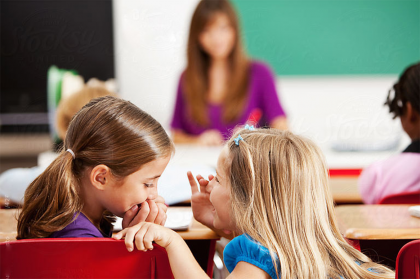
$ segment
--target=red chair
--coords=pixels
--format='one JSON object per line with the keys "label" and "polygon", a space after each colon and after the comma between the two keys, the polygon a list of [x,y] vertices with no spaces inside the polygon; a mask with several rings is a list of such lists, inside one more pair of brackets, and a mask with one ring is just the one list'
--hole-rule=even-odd
{"label": "red chair", "polygon": [[154,249],[146,252],[135,250],[131,252],[127,251],[123,240],[87,238],[64,238],[60,239],[32,239],[7,242],[0,243],[0,278],[173,278],[166,250],[158,245],[154,245]]}
{"label": "red chair", "polygon": [[387,196],[383,198],[379,201],[379,204],[420,204],[420,191],[415,191],[417,192],[412,192],[396,194]]}
{"label": "red chair", "polygon": [[398,254],[396,262],[396,279],[401,278],[420,279],[420,240],[415,240],[408,243],[402,247]]}

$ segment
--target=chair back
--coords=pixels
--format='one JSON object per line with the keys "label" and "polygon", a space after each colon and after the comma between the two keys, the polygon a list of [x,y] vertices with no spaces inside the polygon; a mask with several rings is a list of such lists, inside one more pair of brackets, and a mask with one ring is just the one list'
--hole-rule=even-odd
{"label": "chair back", "polygon": [[408,243],[402,247],[398,254],[396,262],[396,278],[403,278],[420,279],[420,240],[415,240]]}
{"label": "chair back", "polygon": [[20,240],[0,243],[0,278],[173,278],[167,254],[165,249],[155,244],[153,250],[145,252],[136,249],[132,252],[127,251],[123,240],[91,238],[71,238],[51,239],[46,238],[42,239],[34,239]]}
{"label": "chair back", "polygon": [[379,201],[379,204],[420,204],[420,191],[415,191],[417,192],[409,192],[396,194],[387,196],[383,198]]}

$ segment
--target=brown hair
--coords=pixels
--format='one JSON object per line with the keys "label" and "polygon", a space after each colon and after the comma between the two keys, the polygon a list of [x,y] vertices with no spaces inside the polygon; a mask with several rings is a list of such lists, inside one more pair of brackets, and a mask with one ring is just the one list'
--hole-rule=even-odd
{"label": "brown hair", "polygon": [[85,86],[84,88],[68,97],[61,100],[57,109],[56,116],[56,126],[57,132],[59,137],[64,140],[65,136],[71,120],[74,115],[85,105],[91,100],[95,98],[106,96],[116,96],[116,94],[112,93],[103,87],[95,87]]}
{"label": "brown hair", "polygon": [[[328,171],[321,151],[309,140],[286,131],[271,129],[255,129],[254,131],[240,130],[227,142],[229,153],[226,161],[228,174],[231,186],[231,199],[232,217],[239,231],[248,235],[253,239],[259,242],[269,250],[278,275],[285,279],[296,278],[374,278],[394,278],[394,273],[389,269],[373,262],[366,256],[348,244],[339,231],[334,211],[334,206],[328,184]],[[240,134],[244,140],[239,140],[239,146],[232,140]],[[373,268],[377,273],[369,272],[367,268]]]}
{"label": "brown hair", "polygon": [[[399,79],[399,81],[393,85],[393,88],[389,91],[385,105],[389,107],[389,112],[394,114],[393,118],[395,118],[404,115],[406,107],[406,103],[410,102],[414,110],[418,113],[420,113],[420,63],[416,63],[406,68]],[[391,99],[391,92],[394,91],[395,96]]]}
{"label": "brown hair", "polygon": [[231,122],[238,118],[244,107],[247,92],[249,76],[249,61],[243,49],[240,37],[240,33],[238,20],[234,10],[230,3],[226,0],[202,0],[198,5],[193,15],[191,23],[188,41],[187,60],[187,67],[184,74],[182,83],[185,93],[186,101],[189,107],[188,112],[197,123],[206,127],[209,123],[207,112],[207,92],[209,88],[209,78],[208,74],[210,59],[209,55],[200,47],[199,38],[200,34],[208,23],[213,19],[216,14],[223,13],[228,17],[236,35],[235,44],[231,53],[228,58],[230,66],[230,74],[229,91],[225,96],[223,103],[223,119],[226,123]]}
{"label": "brown hair", "polygon": [[[64,143],[63,149],[59,155],[44,172],[31,183],[25,192],[23,208],[18,220],[18,239],[47,237],[52,233],[62,229],[72,222],[75,213],[81,211],[83,204],[79,196],[80,181],[86,169],[103,163],[110,168],[112,175],[118,179],[122,179],[138,170],[141,166],[157,158],[169,156],[174,152],[174,145],[163,128],[154,118],[128,101],[109,96],[94,99],[80,110],[71,121]],[[70,152],[65,152],[69,148],[75,153],[75,160]],[[101,223],[109,226],[108,222]],[[103,219],[108,219],[105,215]]]}

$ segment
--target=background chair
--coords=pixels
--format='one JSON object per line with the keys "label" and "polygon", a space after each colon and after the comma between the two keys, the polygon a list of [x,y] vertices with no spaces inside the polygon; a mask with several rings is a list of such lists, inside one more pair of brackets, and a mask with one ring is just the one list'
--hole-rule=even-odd
{"label": "background chair", "polygon": [[420,204],[420,191],[415,191],[417,192],[411,192],[396,194],[387,196],[383,198],[379,201],[379,204]]}
{"label": "background chair", "polygon": [[154,245],[154,249],[146,252],[135,250],[131,252],[127,251],[123,240],[87,238],[64,238],[60,239],[34,239],[22,240],[0,243],[0,278],[173,278],[166,250],[158,245]]}
{"label": "background chair", "polygon": [[410,242],[403,246],[399,252],[397,257],[396,268],[396,279],[401,278],[420,279],[420,240],[415,240]]}

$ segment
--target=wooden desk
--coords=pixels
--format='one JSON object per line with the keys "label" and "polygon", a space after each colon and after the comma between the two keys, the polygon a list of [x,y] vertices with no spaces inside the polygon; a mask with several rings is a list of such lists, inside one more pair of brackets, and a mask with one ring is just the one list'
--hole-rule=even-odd
{"label": "wooden desk", "polygon": [[362,198],[358,190],[358,186],[357,182],[358,178],[357,176],[335,176],[330,178],[329,182],[330,184],[330,190],[332,194],[335,204],[358,204],[363,203]]}
{"label": "wooden desk", "polygon": [[352,239],[384,240],[389,239],[420,239],[420,218],[412,217],[408,211],[409,205],[343,205],[336,207],[336,213],[338,220],[341,233],[347,238]]}
{"label": "wooden desk", "polygon": [[[17,231],[17,225],[18,209],[0,209],[0,242],[6,241],[7,236],[9,241],[16,239]],[[185,240],[216,240],[220,239],[220,236],[210,229],[197,221],[194,218],[192,224],[189,230],[181,231],[176,232]]]}
{"label": "wooden desk", "polygon": [[408,211],[409,205],[342,205],[336,207],[336,214],[340,231],[345,237],[352,240],[355,246],[359,246],[362,251],[376,261],[378,260],[391,267],[395,267],[395,263],[397,255],[402,246],[414,239],[420,239],[420,218],[412,217]]}

